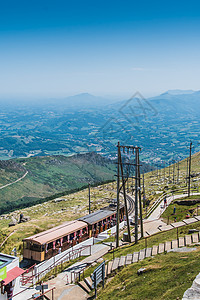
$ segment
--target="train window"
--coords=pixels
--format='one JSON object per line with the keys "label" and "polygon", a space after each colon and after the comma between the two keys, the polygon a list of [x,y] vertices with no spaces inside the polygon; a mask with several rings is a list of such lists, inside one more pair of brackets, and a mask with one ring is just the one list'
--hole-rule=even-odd
{"label": "train window", "polygon": [[63,239],[63,243],[67,242],[68,240],[68,236],[64,236]]}
{"label": "train window", "polygon": [[31,246],[31,250],[34,251],[41,252],[41,245],[36,244],[32,244]]}
{"label": "train window", "polygon": [[53,242],[52,242],[48,244],[47,250],[50,249],[54,248],[53,247]]}
{"label": "train window", "polygon": [[70,240],[73,240],[74,238],[74,233],[71,233],[70,236]]}
{"label": "train window", "polygon": [[26,249],[30,249],[31,247],[31,246],[30,242],[26,242]]}

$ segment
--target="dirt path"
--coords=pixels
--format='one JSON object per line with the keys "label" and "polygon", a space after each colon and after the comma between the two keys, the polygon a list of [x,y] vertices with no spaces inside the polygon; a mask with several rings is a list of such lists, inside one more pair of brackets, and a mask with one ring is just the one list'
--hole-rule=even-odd
{"label": "dirt path", "polygon": [[16,180],[17,181],[12,182],[0,187],[0,189],[2,189],[13,184],[17,183],[18,182],[27,176],[28,172],[27,170],[26,173],[21,177]]}
{"label": "dirt path", "polygon": [[8,238],[14,234],[17,230],[16,228],[15,230],[8,235],[4,241],[0,244],[0,249],[8,239]]}

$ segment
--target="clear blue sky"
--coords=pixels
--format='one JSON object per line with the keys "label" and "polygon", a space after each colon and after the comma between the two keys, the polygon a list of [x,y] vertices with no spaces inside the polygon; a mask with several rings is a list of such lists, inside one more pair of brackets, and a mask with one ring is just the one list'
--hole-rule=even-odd
{"label": "clear blue sky", "polygon": [[168,89],[200,89],[199,80],[200,76],[200,1],[153,0],[133,1],[111,1],[97,0],[89,1],[33,0],[25,1],[7,0],[0,2],[0,96],[21,96],[46,97],[65,96],[83,92],[87,92],[97,95],[129,96],[137,90],[146,96],[160,93]]}

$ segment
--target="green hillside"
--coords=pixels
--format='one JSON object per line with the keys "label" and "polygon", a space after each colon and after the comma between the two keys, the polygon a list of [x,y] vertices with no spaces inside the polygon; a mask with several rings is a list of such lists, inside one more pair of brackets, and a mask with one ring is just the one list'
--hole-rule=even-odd
{"label": "green hillside", "polygon": [[86,187],[88,183],[94,185],[113,180],[116,166],[109,160],[94,153],[86,153],[88,154],[75,155],[70,157],[60,156],[51,156],[39,157],[23,158],[4,162],[4,169],[1,167],[0,176],[0,186],[13,182],[28,171],[27,175],[22,180],[15,183],[0,190],[0,214],[16,209],[36,204],[44,201],[48,197],[53,198],[57,193],[57,196],[69,193]]}
{"label": "green hillside", "polygon": [[6,161],[0,160],[0,187],[15,181],[19,178],[23,176],[25,174],[26,170],[23,165],[21,165],[17,164],[14,160],[8,160]]}

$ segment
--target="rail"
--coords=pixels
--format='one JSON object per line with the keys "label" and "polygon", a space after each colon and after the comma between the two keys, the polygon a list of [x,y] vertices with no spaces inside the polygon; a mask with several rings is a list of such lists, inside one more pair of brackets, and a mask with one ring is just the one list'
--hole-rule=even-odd
{"label": "rail", "polygon": [[62,256],[56,261],[54,260],[52,264],[45,269],[39,272],[34,275],[37,279],[37,281],[38,281],[47,274],[53,269],[58,266],[66,262],[67,261],[71,261],[69,260],[77,258],[81,256],[81,252],[89,248],[91,254],[91,245],[86,245],[74,250],[73,248],[70,252]]}
{"label": "rail", "polygon": [[[25,284],[30,283],[30,279],[32,284],[33,284],[32,278],[34,270],[34,268],[36,265],[35,263],[34,265],[25,270],[25,271],[22,275],[21,282],[22,286],[27,285]],[[27,274],[31,271],[32,272],[31,276]]]}
{"label": "rail", "polygon": [[[32,282],[32,284],[31,284],[26,288],[14,295],[13,294],[13,298],[21,294],[25,291],[32,287],[38,282],[47,274],[51,271],[51,270],[67,261],[71,261],[70,260],[81,256],[81,252],[89,248],[91,254],[91,245],[86,245],[76,249],[74,249],[60,257],[57,261],[54,260],[52,264],[40,272],[37,273],[37,271],[35,268],[35,274],[32,275],[28,278],[26,278],[27,282],[27,283]],[[37,265],[34,266],[37,267]]]}
{"label": "rail", "polygon": [[44,296],[51,291],[52,293],[52,300],[54,300],[54,291],[55,287],[52,288],[47,291],[46,291],[38,296],[39,297],[34,298],[34,300],[39,299],[44,299],[44,297],[42,296]]}

